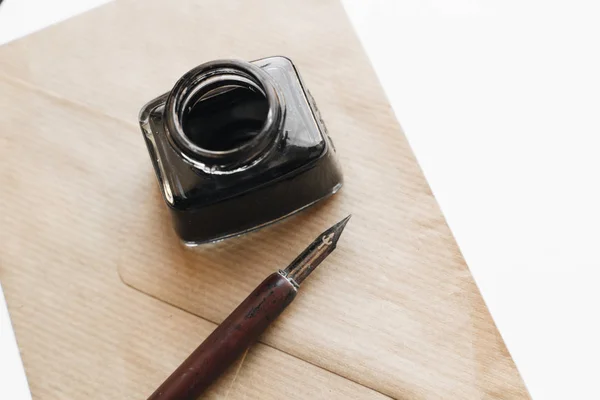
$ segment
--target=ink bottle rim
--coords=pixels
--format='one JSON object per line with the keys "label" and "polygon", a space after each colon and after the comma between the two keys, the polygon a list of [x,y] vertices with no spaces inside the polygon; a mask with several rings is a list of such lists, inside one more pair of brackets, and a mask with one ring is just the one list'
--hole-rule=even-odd
{"label": "ink bottle rim", "polygon": [[[237,171],[240,167],[252,165],[256,162],[275,145],[281,135],[281,129],[285,116],[285,104],[283,95],[275,83],[272,77],[257,66],[247,62],[236,60],[216,60],[199,65],[182,76],[176,83],[167,98],[164,111],[167,138],[174,149],[184,156],[186,160],[196,167],[208,173],[224,173]],[[187,108],[211,91],[229,85],[244,87],[258,91],[265,96],[268,106],[268,111],[262,128],[254,137],[247,142],[235,148],[224,150],[211,150],[203,148],[192,141],[185,133],[182,121]]]}

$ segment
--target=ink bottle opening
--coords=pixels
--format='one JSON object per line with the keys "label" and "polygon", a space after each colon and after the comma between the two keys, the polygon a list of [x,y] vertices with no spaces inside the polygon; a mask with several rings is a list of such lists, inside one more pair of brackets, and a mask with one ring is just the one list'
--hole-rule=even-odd
{"label": "ink bottle opening", "polygon": [[140,112],[140,123],[164,199],[170,209],[176,233],[187,245],[194,245],[235,236],[274,222],[298,211],[336,192],[342,186],[342,176],[333,146],[313,100],[308,94],[293,63],[285,57],[271,57],[249,63],[236,60],[217,60],[200,65],[181,77],[171,91],[149,102]]}
{"label": "ink bottle opening", "polygon": [[240,166],[249,164],[275,144],[281,132],[285,107],[283,97],[272,78],[253,64],[232,60],[209,62],[193,69],[182,77],[175,86],[166,101],[165,120],[167,127],[167,134],[172,144],[176,147],[193,162],[200,163],[213,168],[217,166],[223,170],[230,170]]}

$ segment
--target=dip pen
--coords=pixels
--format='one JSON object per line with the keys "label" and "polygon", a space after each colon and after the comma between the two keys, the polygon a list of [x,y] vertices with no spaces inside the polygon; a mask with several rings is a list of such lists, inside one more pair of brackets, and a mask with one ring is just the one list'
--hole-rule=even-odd
{"label": "dip pen", "polygon": [[250,346],[294,299],[301,284],[312,271],[334,250],[342,232],[350,217],[350,215],[317,237],[288,267],[272,274],[263,281],[203,342],[165,381],[147,400],[195,400],[213,382]]}

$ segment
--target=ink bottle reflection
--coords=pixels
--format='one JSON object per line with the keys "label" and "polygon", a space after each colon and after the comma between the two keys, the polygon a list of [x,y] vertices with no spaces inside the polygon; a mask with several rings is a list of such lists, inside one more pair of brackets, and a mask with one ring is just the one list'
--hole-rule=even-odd
{"label": "ink bottle reflection", "polygon": [[279,220],[337,192],[342,187],[342,174],[335,156],[335,150],[314,102],[306,90],[293,63],[285,57],[270,57],[249,63],[235,60],[217,60],[200,65],[184,75],[170,92],[155,99],[144,106],[140,114],[140,123],[164,199],[170,210],[175,230],[181,239],[190,246],[238,235]]}

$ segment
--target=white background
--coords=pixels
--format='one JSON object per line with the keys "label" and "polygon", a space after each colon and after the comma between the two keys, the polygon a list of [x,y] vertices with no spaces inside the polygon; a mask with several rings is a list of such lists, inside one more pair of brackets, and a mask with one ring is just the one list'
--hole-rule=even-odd
{"label": "white background", "polygon": [[0,5],[0,45],[7,42],[31,33],[50,25],[61,21],[75,15],[110,1],[111,0],[4,0]]}
{"label": "white background", "polygon": [[[476,0],[342,0],[378,75],[495,320],[534,399],[600,399],[600,387],[595,382],[600,376],[599,276],[600,174],[600,11],[596,1]],[[79,1],[7,0],[0,8],[0,43],[103,1]],[[28,13],[34,3],[47,11]],[[17,22],[16,16],[26,16],[29,23]]]}
{"label": "white background", "polygon": [[0,399],[23,400],[27,400],[31,399],[27,384],[27,380],[23,370],[18,349],[15,340],[1,286],[0,287]]}
{"label": "white background", "polygon": [[534,399],[600,399],[600,282],[600,178],[600,5],[597,1],[471,0],[369,1],[343,0],[408,138],[496,322]]}

